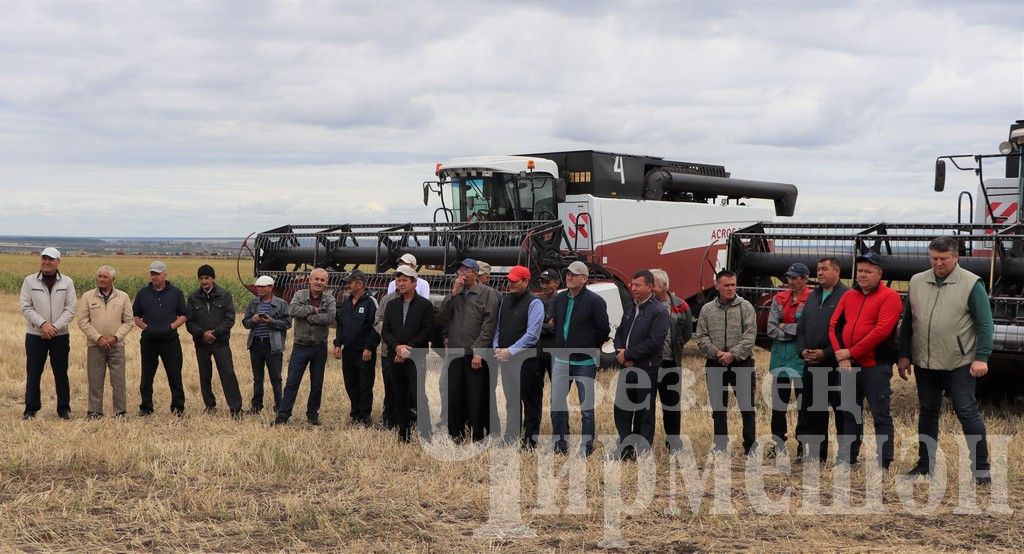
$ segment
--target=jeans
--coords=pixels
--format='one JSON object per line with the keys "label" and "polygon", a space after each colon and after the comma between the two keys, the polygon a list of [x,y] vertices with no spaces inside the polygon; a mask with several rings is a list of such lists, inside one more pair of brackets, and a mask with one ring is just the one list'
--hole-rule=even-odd
{"label": "jeans", "polygon": [[[777,448],[784,449],[788,438],[788,410],[790,401],[796,396],[799,412],[803,414],[804,397],[803,388],[803,380],[799,377],[792,377],[788,375],[773,375],[772,413],[770,422],[771,432]],[[802,431],[799,420],[797,432],[798,442]],[[798,449],[802,453],[802,448]]]}
{"label": "jeans", "polygon": [[50,339],[43,339],[40,335],[26,334],[25,342],[27,375],[25,397],[25,414],[34,415],[41,407],[40,384],[46,361],[49,356],[55,382],[57,401],[57,412],[61,414],[70,413],[70,386],[68,376],[68,361],[70,346],[69,334],[58,335]]}
{"label": "jeans", "polygon": [[140,347],[142,372],[140,382],[140,412],[151,413],[153,409],[153,383],[158,366],[161,360],[166,373],[171,395],[171,413],[183,414],[185,406],[185,397],[181,374],[183,359],[181,346],[177,333],[173,333],[170,337],[153,340],[149,338],[140,338]]}
{"label": "jeans", "polygon": [[250,403],[250,407],[253,412],[258,412],[263,409],[264,389],[264,366],[269,377],[274,401],[274,412],[280,408],[282,393],[282,380],[283,352],[272,352],[270,340],[255,337],[249,350],[253,377],[253,394]]}
{"label": "jeans", "polygon": [[708,388],[709,400],[712,412],[714,435],[714,450],[719,451],[726,451],[728,447],[728,391],[731,386],[741,414],[742,424],[742,437],[744,452],[749,454],[756,440],[756,426],[754,409],[755,383],[753,359],[735,361],[729,366],[723,366],[716,360],[706,360],[705,366]]}
{"label": "jeans", "polygon": [[803,375],[802,398],[800,405],[800,414],[797,426],[797,440],[808,448],[807,455],[812,458],[816,457],[820,462],[828,459],[828,439],[829,409],[834,413],[834,427],[837,440],[848,449],[848,440],[844,442],[843,431],[846,424],[846,419],[853,416],[840,408],[842,396],[837,389],[841,383],[842,372],[838,368],[821,366],[806,368]]}
{"label": "jeans", "polygon": [[216,400],[212,387],[213,362],[215,362],[224,395],[230,410],[233,414],[241,412],[241,396],[233,364],[233,359],[230,347],[227,343],[213,344],[208,344],[197,342],[195,348],[199,373],[201,393],[206,408],[215,408]]}
{"label": "jeans", "polygon": [[592,452],[595,433],[595,393],[596,365],[571,365],[567,362],[554,360],[552,364],[551,391],[551,417],[553,432],[556,441],[555,448],[561,451],[566,451],[569,432],[567,396],[572,382],[575,382],[581,410],[581,436],[583,443],[583,448],[586,453]]}
{"label": "jeans", "polygon": [[286,421],[290,418],[300,385],[308,364],[310,375],[310,389],[307,404],[306,414],[308,419],[313,420],[318,419],[321,402],[324,375],[327,358],[327,344],[313,345],[307,345],[295,344],[289,362],[287,380],[277,418]]}
{"label": "jeans", "polygon": [[[976,473],[987,473],[990,469],[985,425],[980,413],[975,395],[976,378],[970,375],[970,365],[966,365],[953,370],[936,370],[917,368],[916,373],[920,411],[918,430],[920,436],[930,438],[933,445],[938,440],[939,422],[943,392],[949,395],[956,415],[960,422],[969,448],[972,470]],[[919,443],[919,463],[934,467],[936,453],[922,439]]]}
{"label": "jeans", "polygon": [[850,417],[845,417],[843,435],[852,439],[848,453],[841,445],[838,459],[852,464],[857,462],[862,441],[863,431],[863,408],[865,400],[869,404],[875,428],[877,453],[879,465],[884,468],[888,468],[894,457],[894,430],[890,407],[891,395],[892,364],[882,364],[860,369],[856,376],[856,410]]}

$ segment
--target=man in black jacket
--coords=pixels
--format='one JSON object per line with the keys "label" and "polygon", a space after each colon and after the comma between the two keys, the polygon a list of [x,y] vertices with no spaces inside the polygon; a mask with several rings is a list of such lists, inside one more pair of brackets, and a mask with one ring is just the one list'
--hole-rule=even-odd
{"label": "man in black jacket", "polygon": [[840,279],[840,266],[837,258],[827,257],[817,261],[817,277],[819,285],[809,296],[797,325],[796,348],[807,365],[803,377],[803,394],[809,396],[802,400],[797,426],[797,438],[800,443],[806,445],[809,451],[798,453],[798,457],[817,457],[820,462],[827,460],[829,409],[835,411],[835,427],[838,439],[844,418],[851,415],[839,410],[841,400],[840,393],[834,390],[839,386],[842,374],[837,368],[838,363],[829,337],[829,323],[840,298],[850,289]]}
{"label": "man in black jacket", "polygon": [[350,403],[350,418],[353,423],[367,425],[372,423],[371,413],[372,409],[376,362],[376,350],[381,338],[373,327],[377,308],[376,300],[366,293],[365,274],[357,268],[346,277],[346,284],[349,294],[338,306],[336,321],[337,330],[333,353],[336,359],[342,359],[342,368],[345,387]]}
{"label": "man in black jacket", "polygon": [[655,429],[655,403],[658,378],[666,337],[669,331],[670,315],[653,295],[654,276],[650,270],[641,270],[634,273],[630,288],[634,304],[626,308],[614,339],[618,363],[623,366],[619,373],[614,410],[614,418],[619,437],[618,453],[621,459],[635,459],[637,454],[649,451],[653,442]]}
{"label": "man in black jacket", "polygon": [[552,386],[551,422],[555,440],[554,449],[558,454],[567,452],[567,441],[569,433],[567,396],[572,382],[575,381],[581,408],[581,453],[585,456],[592,454],[595,429],[595,384],[597,365],[601,347],[608,338],[610,331],[606,302],[597,294],[585,288],[590,273],[584,262],[576,261],[569,265],[566,275],[567,290],[559,293],[554,302],[554,324],[555,336],[551,382]]}
{"label": "man in black jacket", "polygon": [[187,301],[188,309],[186,328],[193,338],[199,371],[201,392],[207,413],[216,412],[216,398],[212,389],[212,376],[213,368],[211,357],[216,364],[219,377],[232,417],[241,417],[241,396],[233,365],[233,360],[229,342],[231,329],[235,321],[235,309],[231,293],[222,287],[216,285],[214,267],[204,264],[198,268],[197,274],[201,286],[191,293]]}
{"label": "man in black jacket", "polygon": [[[400,266],[396,271],[396,291],[401,295],[386,304],[383,318],[381,336],[386,348],[386,355],[394,362],[391,366],[396,405],[395,410],[400,441],[409,442],[411,438],[410,411],[410,399],[414,397],[411,391],[415,391],[420,404],[426,405],[425,390],[419,377],[426,370],[425,365],[417,372],[417,361],[424,365],[426,349],[434,326],[434,311],[431,302],[416,293],[417,272],[409,266]],[[430,424],[429,418],[418,418],[421,435],[429,433]],[[414,349],[423,354],[414,358]]]}

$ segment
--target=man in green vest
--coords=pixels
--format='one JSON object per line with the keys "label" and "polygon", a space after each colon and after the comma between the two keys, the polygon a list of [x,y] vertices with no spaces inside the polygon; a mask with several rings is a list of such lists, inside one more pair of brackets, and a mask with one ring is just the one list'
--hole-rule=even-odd
{"label": "man in green vest", "polygon": [[968,444],[973,473],[978,484],[985,484],[991,481],[985,427],[975,395],[976,380],[987,373],[989,357],[992,351],[994,326],[987,292],[980,277],[958,266],[958,243],[951,237],[937,237],[929,245],[929,256],[932,269],[914,275],[911,280],[900,332],[898,370],[904,381],[912,371],[911,362],[915,366],[920,407],[919,424],[919,462],[907,475],[928,475],[934,466],[943,391],[948,392]]}

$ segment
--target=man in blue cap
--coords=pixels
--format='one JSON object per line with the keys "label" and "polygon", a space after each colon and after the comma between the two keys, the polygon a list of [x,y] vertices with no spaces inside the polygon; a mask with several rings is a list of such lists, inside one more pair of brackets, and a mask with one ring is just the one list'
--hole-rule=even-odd
{"label": "man in blue cap", "polygon": [[[798,323],[811,291],[807,285],[809,277],[809,269],[805,264],[797,262],[791,265],[785,274],[788,288],[775,294],[772,301],[767,326],[767,333],[773,340],[771,351],[770,371],[773,379],[773,383],[771,428],[774,444],[768,451],[768,456],[772,457],[785,451],[787,438],[787,414],[790,401],[795,394],[803,403],[802,380],[804,365],[796,341]],[[798,438],[798,453],[804,451]]]}
{"label": "man in blue cap", "polygon": [[491,350],[497,319],[499,296],[494,289],[478,282],[479,265],[475,260],[467,258],[461,262],[449,296],[443,302],[439,314],[442,321],[448,325],[447,340],[450,363],[448,373],[448,432],[455,442],[463,441],[467,422],[473,441],[483,440],[488,432],[490,413],[490,377],[488,365],[481,356],[485,349]]}

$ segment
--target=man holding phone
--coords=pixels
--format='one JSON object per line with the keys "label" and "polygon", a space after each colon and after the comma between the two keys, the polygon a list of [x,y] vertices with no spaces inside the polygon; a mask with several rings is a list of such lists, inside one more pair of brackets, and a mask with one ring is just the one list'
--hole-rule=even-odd
{"label": "man holding phone", "polygon": [[256,414],[262,410],[264,394],[264,366],[269,374],[273,393],[275,414],[280,404],[282,393],[282,380],[281,375],[286,332],[291,326],[288,303],[273,294],[274,280],[271,276],[261,276],[253,283],[258,296],[249,302],[242,323],[249,332],[247,345],[253,373],[253,394],[250,405],[250,412]]}

